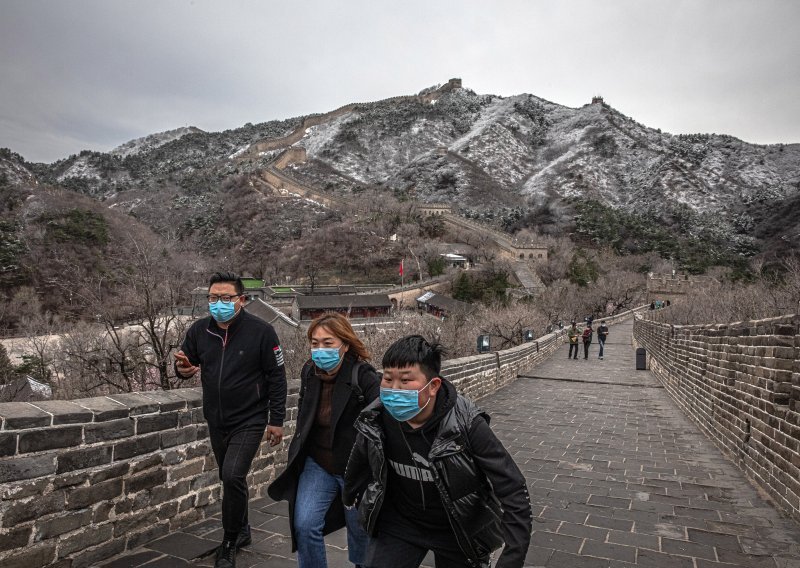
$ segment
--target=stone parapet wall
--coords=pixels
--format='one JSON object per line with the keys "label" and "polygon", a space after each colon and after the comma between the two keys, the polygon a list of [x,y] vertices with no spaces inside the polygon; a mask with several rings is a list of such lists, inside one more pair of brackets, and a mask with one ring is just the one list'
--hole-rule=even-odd
{"label": "stone parapet wall", "polygon": [[[0,565],[4,568],[85,568],[217,513],[220,507],[220,484],[203,414],[200,388],[112,395],[71,401],[19,402],[0,404]],[[442,372],[467,396],[478,400],[515,380],[519,371],[540,362],[566,341],[566,330],[561,330],[508,350],[445,361]],[[265,496],[267,487],[286,462],[288,446],[295,429],[298,380],[290,380],[284,443],[275,449],[263,443],[253,463],[249,481],[252,497]],[[631,317],[633,311],[604,319],[610,323]]]}
{"label": "stone parapet wall", "polygon": [[[487,225],[460,216],[453,213],[446,213],[439,216],[440,219],[462,229],[476,230],[490,236],[503,251],[506,257],[516,260],[519,258],[518,254],[523,254],[526,259],[529,254],[536,254],[532,259],[538,262],[546,262],[547,258],[548,250],[547,246],[535,243],[528,243],[516,242],[511,234],[501,232]],[[540,259],[538,254],[542,254]]]}
{"label": "stone parapet wall", "polygon": [[[505,350],[443,361],[441,374],[452,382],[460,393],[477,400],[492,393],[514,381],[521,370],[534,366],[546,359],[561,346],[567,342],[567,328],[546,335],[532,341]],[[644,311],[647,305],[615,315],[602,318],[609,326],[631,318],[634,313]]]}
{"label": "stone parapet wall", "polygon": [[800,522],[800,315],[791,315],[769,319],[720,325],[675,326],[637,317],[634,326],[634,342],[646,349],[649,366],[681,408],[700,426],[710,439],[784,510]]}
{"label": "stone parapet wall", "polygon": [[[114,395],[70,401],[20,402],[0,404],[0,565],[6,568],[24,568],[53,566],[86,567],[219,512],[221,488],[202,410],[201,390],[193,388]],[[276,451],[264,443],[255,459],[250,481],[260,496],[275,474],[276,464],[286,461],[286,446]],[[289,398],[288,427],[293,428],[296,386]]]}

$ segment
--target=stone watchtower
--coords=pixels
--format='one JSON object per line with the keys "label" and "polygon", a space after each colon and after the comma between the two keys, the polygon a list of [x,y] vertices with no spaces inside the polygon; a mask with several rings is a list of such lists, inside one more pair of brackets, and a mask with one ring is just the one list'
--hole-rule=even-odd
{"label": "stone watchtower", "polygon": [[417,210],[421,216],[425,217],[430,216],[434,216],[450,214],[452,213],[451,206],[445,203],[426,203],[417,205]]}
{"label": "stone watchtower", "polygon": [[592,98],[592,100],[591,104],[596,104],[603,105],[604,101],[602,96],[597,95]]}

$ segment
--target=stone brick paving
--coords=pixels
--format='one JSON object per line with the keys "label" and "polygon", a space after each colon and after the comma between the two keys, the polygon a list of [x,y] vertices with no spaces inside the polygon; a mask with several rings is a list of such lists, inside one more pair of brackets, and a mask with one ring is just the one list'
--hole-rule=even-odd
{"label": "stone brick paving", "polygon": [[[492,428],[513,454],[528,482],[536,522],[525,566],[553,568],[612,568],[634,566],[664,568],[800,568],[800,527],[776,511],[677,408],[649,371],[636,371],[631,343],[632,323],[612,326],[603,362],[597,359],[597,344],[593,344],[589,359],[567,360],[567,345],[548,361],[520,375],[520,380],[480,402],[492,415]],[[153,542],[107,564],[104,568],[157,568],[213,566],[213,549],[221,539],[220,518],[212,518]],[[254,543],[237,554],[238,568],[297,566],[288,541],[287,504],[261,499],[252,502],[250,517]],[[345,531],[340,531],[326,539],[330,568],[348,567]]]}

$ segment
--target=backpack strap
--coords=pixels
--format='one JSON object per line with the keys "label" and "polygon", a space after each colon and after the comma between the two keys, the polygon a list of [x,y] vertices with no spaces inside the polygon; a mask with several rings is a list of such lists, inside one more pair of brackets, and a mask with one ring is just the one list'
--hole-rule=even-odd
{"label": "backpack strap", "polygon": [[352,367],[352,371],[350,387],[352,392],[356,395],[359,405],[363,408],[365,405],[366,400],[363,393],[358,381],[359,377],[359,373],[363,363],[359,360],[357,360]]}

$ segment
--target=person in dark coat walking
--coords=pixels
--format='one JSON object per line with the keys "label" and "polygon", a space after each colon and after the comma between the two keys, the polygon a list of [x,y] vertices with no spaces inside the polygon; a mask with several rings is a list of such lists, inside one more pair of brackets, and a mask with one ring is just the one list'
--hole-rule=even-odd
{"label": "person in dark coat walking", "polygon": [[587,323],[586,327],[584,329],[582,334],[582,338],[584,350],[584,359],[588,359],[588,355],[590,346],[592,342],[593,336],[593,332],[592,328],[591,323]]}
{"label": "person in dark coat walking", "polygon": [[269,487],[267,492],[275,500],[288,500],[293,551],[297,551],[299,568],[325,568],[327,564],[324,536],[347,525],[349,560],[357,566],[363,565],[368,536],[359,523],[357,511],[344,511],[340,497],[343,486],[343,475],[356,435],[354,423],[362,409],[379,396],[380,380],[376,371],[367,361],[370,356],[365,346],[355,333],[346,317],[330,312],[319,317],[310,324],[307,334],[311,348],[311,358],[302,369],[296,429],[289,448],[287,467]]}
{"label": "person in dark coat walking", "polygon": [[532,514],[525,478],[508,452],[489,427],[489,416],[456,390],[452,383],[441,376],[441,347],[415,335],[398,340],[384,354],[380,398],[365,408],[356,423],[358,434],[345,474],[344,505],[353,508],[357,506],[362,523],[370,536],[366,558],[367,568],[418,568],[429,550],[433,552],[437,568],[489,568],[491,552],[505,545],[494,568],[522,568],[528,551],[532,525]]}
{"label": "person in dark coat walking", "polygon": [[235,568],[237,549],[250,544],[252,540],[248,517],[249,492],[247,479],[254,457],[261,447],[262,439],[275,446],[282,441],[287,389],[283,353],[274,328],[268,323],[244,310],[244,287],[240,278],[231,273],[217,272],[210,278],[208,296],[210,315],[195,322],[188,331],[179,351],[175,353],[175,371],[178,377],[190,378],[200,371],[203,397],[203,412],[208,425],[210,442],[217,464],[222,487],[222,523],[224,531],[223,541],[216,554],[214,568]]}
{"label": "person in dark coat walking", "polygon": [[604,320],[603,319],[600,323],[597,334],[598,334],[599,354],[599,359],[602,360],[604,355],[604,348],[605,342],[609,332],[609,329]]}

